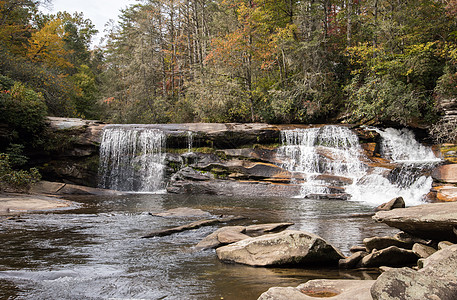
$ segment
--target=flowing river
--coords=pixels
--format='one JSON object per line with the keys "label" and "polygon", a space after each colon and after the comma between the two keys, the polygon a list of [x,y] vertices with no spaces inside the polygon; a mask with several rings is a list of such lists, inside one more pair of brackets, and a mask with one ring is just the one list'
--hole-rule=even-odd
{"label": "flowing river", "polygon": [[360,244],[363,238],[378,235],[388,235],[398,232],[382,224],[373,223],[369,214],[374,208],[361,202],[351,201],[275,198],[233,198],[209,196],[184,196],[161,194],[131,194],[131,195],[111,197],[80,196],[70,198],[80,204],[80,208],[44,214],[30,214],[8,219],[2,217],[0,227],[0,299],[246,299],[255,299],[271,286],[296,286],[311,279],[324,278],[347,278],[372,279],[378,275],[377,271],[344,271],[336,269],[270,268],[256,268],[219,262],[214,250],[196,251],[193,247],[202,239],[219,227],[211,226],[163,237],[144,239],[139,238],[150,231],[186,224],[196,218],[181,219],[152,216],[148,212],[159,212],[178,207],[200,208],[214,215],[226,214],[243,216],[248,219],[228,225],[246,225],[273,222],[294,222],[292,229],[300,229],[320,235],[348,255],[350,246]]}

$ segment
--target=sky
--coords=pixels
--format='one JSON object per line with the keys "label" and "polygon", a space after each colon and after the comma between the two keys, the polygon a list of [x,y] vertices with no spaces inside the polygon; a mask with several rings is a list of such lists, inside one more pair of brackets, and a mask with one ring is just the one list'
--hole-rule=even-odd
{"label": "sky", "polygon": [[55,13],[59,11],[66,11],[72,14],[75,12],[83,12],[85,18],[91,20],[99,32],[93,41],[93,45],[99,44],[100,39],[103,35],[105,25],[110,19],[117,20],[120,13],[120,10],[136,2],[135,0],[51,0],[51,4],[39,8],[44,13]]}

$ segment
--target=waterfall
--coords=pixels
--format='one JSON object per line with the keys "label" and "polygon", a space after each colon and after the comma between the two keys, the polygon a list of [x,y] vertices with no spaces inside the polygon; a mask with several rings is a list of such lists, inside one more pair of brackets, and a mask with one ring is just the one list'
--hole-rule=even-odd
{"label": "waterfall", "polygon": [[369,128],[379,133],[382,138],[381,151],[383,156],[392,160],[395,162],[406,163],[440,162],[440,159],[436,157],[430,147],[426,147],[415,140],[414,132],[405,128],[401,130],[390,128],[385,129]]}
{"label": "waterfall", "polygon": [[[393,162],[392,169],[381,167],[371,166],[365,163],[368,159],[361,148],[357,135],[348,128],[340,126],[329,125],[318,128],[286,130],[281,132],[282,144],[278,152],[279,156],[284,160],[283,167],[293,173],[296,182],[301,184],[301,198],[335,198],[344,195],[351,200],[364,202],[374,205],[378,205],[399,196],[403,197],[408,205],[419,204],[430,190],[433,181],[431,177],[424,175],[428,169],[439,161],[430,149],[415,141],[413,133],[407,130],[384,129],[375,129],[382,137],[382,155]],[[333,186],[336,178],[339,183],[337,187]],[[333,181],[327,179],[332,177]]]}
{"label": "waterfall", "polygon": [[156,129],[141,128],[132,126],[106,126],[103,132],[102,140],[100,148],[99,187],[113,189],[123,191],[148,192],[156,192],[163,187],[162,179],[164,171],[164,164],[165,154],[161,151],[165,146],[166,135],[161,131]]}
{"label": "waterfall", "polygon": [[192,131],[187,131],[187,135],[188,151],[189,153],[192,152],[193,142],[193,135],[194,135]]}
{"label": "waterfall", "polygon": [[282,142],[283,146],[279,150],[279,154],[286,160],[283,165],[286,169],[302,176],[304,181],[301,186],[301,197],[320,197],[334,192],[329,189],[328,183],[320,179],[324,175],[344,177],[351,181],[365,173],[366,167],[361,163],[360,158],[362,151],[357,136],[349,129],[345,127],[329,125],[319,128],[286,130],[281,132]]}

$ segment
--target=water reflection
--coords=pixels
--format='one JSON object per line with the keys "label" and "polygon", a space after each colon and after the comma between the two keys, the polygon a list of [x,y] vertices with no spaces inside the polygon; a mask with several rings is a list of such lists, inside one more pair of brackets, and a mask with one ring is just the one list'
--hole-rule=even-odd
{"label": "water reflection", "polygon": [[354,202],[271,198],[251,199],[199,196],[149,195],[136,195],[115,197],[75,197],[83,205],[76,210],[49,214],[25,215],[18,220],[2,220],[0,227],[0,299],[107,299],[111,298],[166,299],[255,299],[271,286],[296,286],[310,279],[321,278],[355,278],[370,279],[378,274],[367,272],[342,272],[338,270],[273,269],[221,264],[213,251],[197,251],[192,247],[218,227],[212,226],[168,236],[149,239],[139,239],[147,232],[188,223],[191,219],[174,219],[151,216],[147,212],[158,212],[177,207],[201,208],[215,215],[224,214],[240,215],[249,218],[238,223],[244,225],[267,222],[295,222],[293,228],[309,231],[320,235],[344,251],[364,238],[378,234],[390,234],[394,231],[383,225],[373,223],[369,217],[359,217],[350,215],[370,212],[372,208]]}

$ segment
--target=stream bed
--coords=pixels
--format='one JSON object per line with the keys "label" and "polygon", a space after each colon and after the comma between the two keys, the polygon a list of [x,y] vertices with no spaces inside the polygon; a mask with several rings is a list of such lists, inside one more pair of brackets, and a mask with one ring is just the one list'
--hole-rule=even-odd
{"label": "stream bed", "polygon": [[379,235],[390,235],[399,231],[382,224],[375,223],[369,214],[374,208],[361,202],[284,198],[245,198],[159,194],[132,194],[120,196],[74,196],[69,199],[82,204],[77,209],[38,214],[28,214],[8,219],[0,218],[0,299],[234,299],[252,300],[272,286],[296,286],[311,279],[327,278],[336,279],[374,279],[380,274],[375,270],[355,270],[288,268],[257,268],[219,262],[214,250],[197,251],[192,247],[222,225],[206,227],[169,236],[144,239],[139,238],[151,231],[191,223],[195,218],[167,218],[152,216],[148,212],[159,212],[178,207],[198,208],[209,212],[213,215],[240,215],[248,219],[227,225],[246,225],[276,222],[295,222],[291,229],[304,230],[319,235],[348,255],[350,247],[362,243],[363,238]]}

